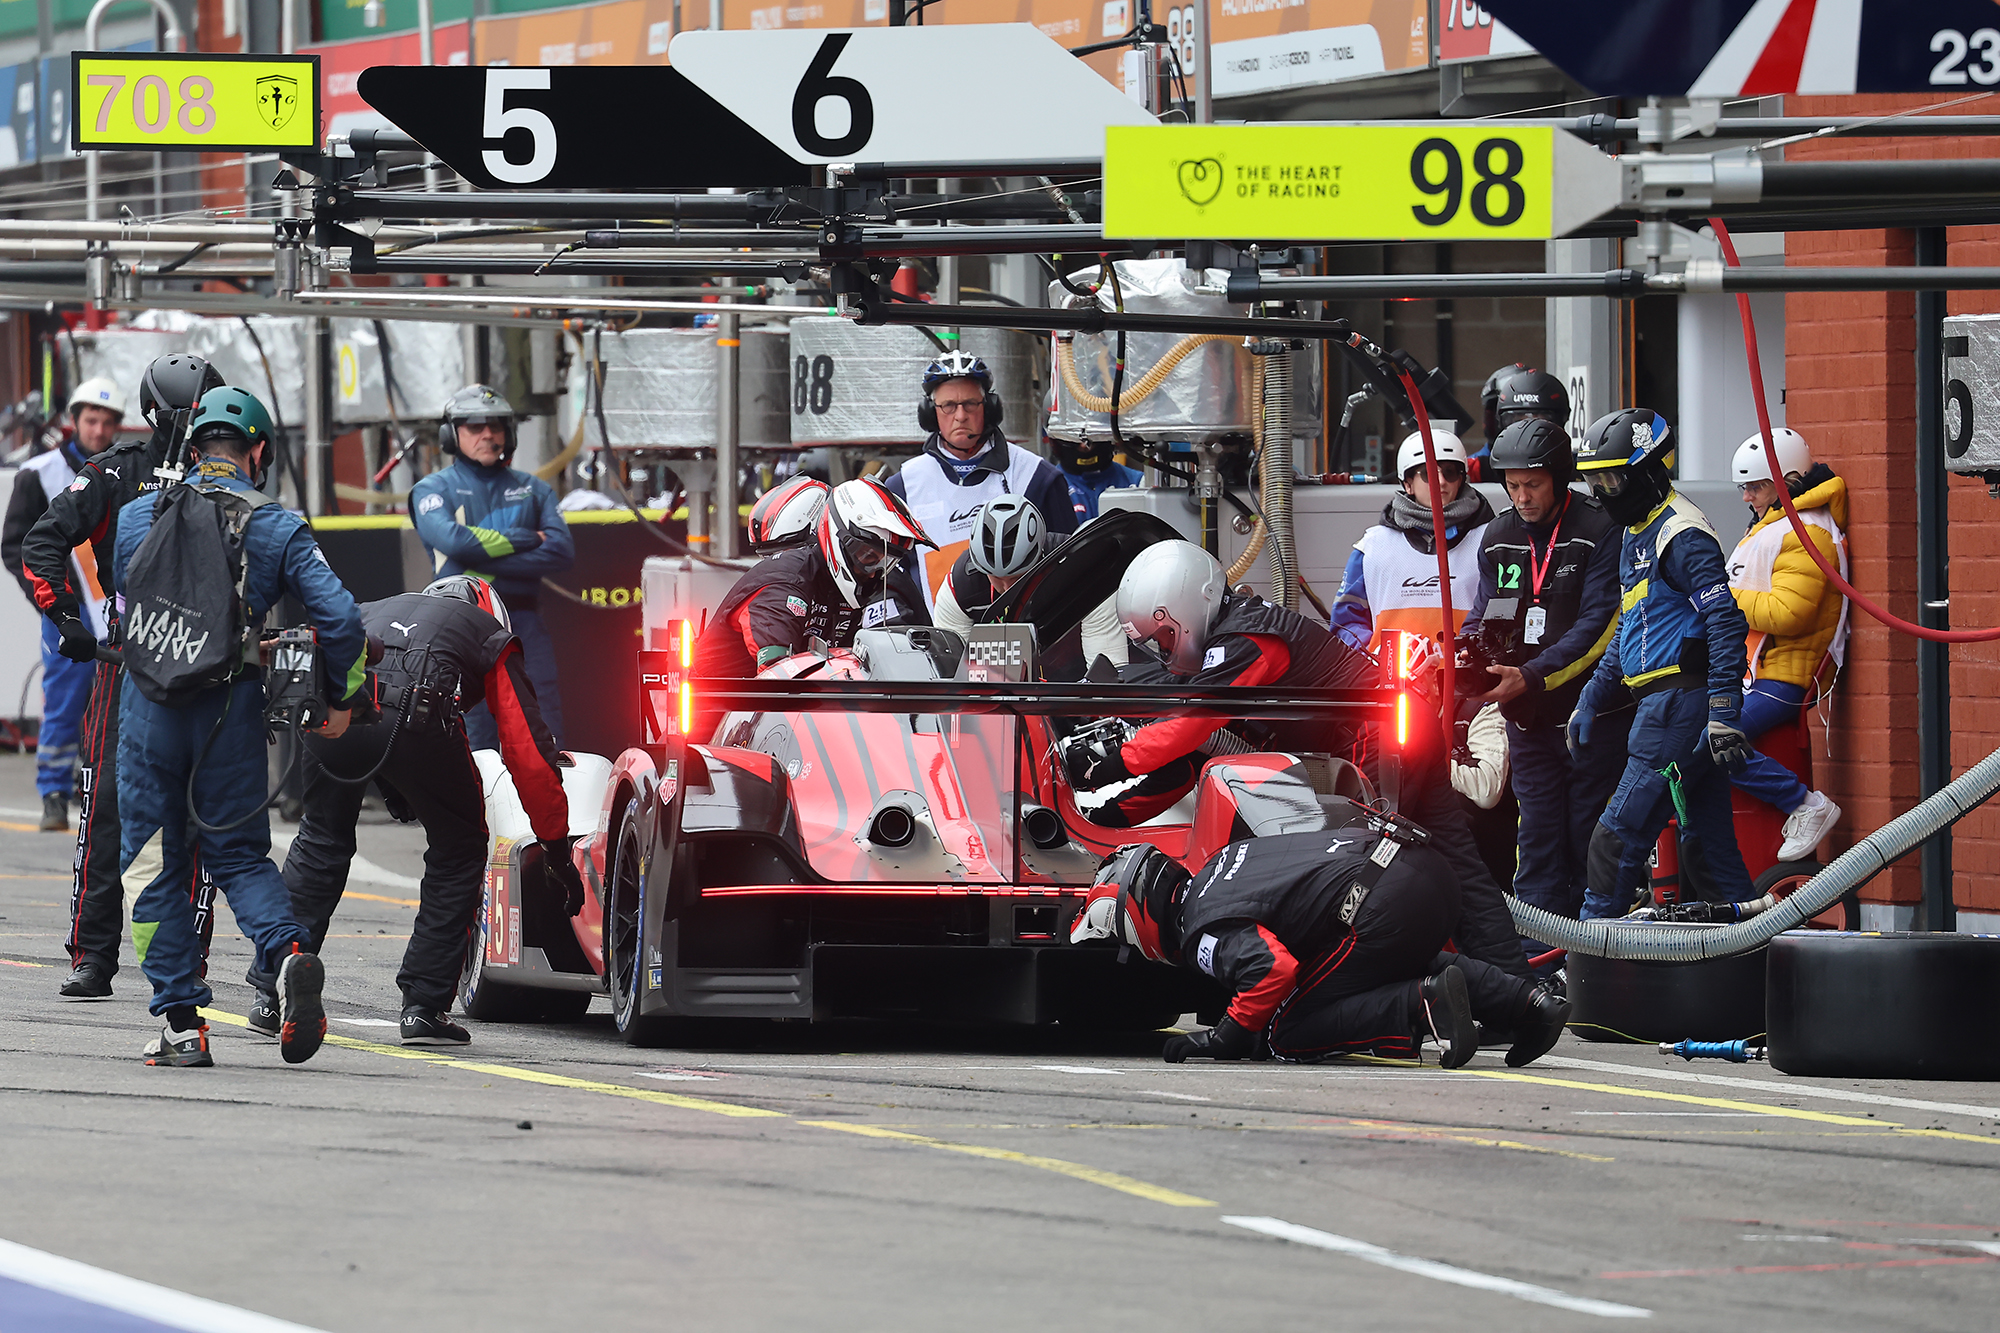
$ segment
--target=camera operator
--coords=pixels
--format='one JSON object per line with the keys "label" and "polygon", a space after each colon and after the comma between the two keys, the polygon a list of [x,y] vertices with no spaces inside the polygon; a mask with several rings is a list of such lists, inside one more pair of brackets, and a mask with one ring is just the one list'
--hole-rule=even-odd
{"label": "camera operator", "polygon": [[[213,1064],[199,1008],[209,1002],[192,906],[186,892],[194,847],[257,951],[257,968],[276,975],[282,1056],[290,1064],[309,1059],[324,1039],[323,970],[292,910],[282,877],[269,858],[265,693],[252,637],[270,608],[287,595],[298,598],[313,623],[331,682],[325,735],[339,737],[365,678],[365,641],[356,604],[329,567],[305,523],[257,490],[274,449],[269,416],[259,399],[226,386],[205,393],[190,422],[200,460],[185,484],[136,499],[121,514],[114,559],[115,586],[124,594],[128,618],[118,756],[121,783],[122,863],[128,866],[157,831],[162,835],[162,872],[133,904],[134,947],[155,990],[150,1009],[166,1023],[144,1054],[150,1065],[205,1066]],[[203,631],[198,645],[191,641],[190,620]]]}
{"label": "camera operator", "polygon": [[[372,777],[396,812],[420,819],[428,839],[420,903],[397,982],[402,994],[400,1038],[404,1045],[466,1045],[470,1034],[449,1016],[481,890],[487,850],[483,784],[471,757],[461,710],[484,701],[497,725],[501,754],[542,848],[549,886],[563,894],[565,911],[573,917],[583,906],[583,886],[570,856],[569,818],[558,753],[543,720],[506,604],[487,582],[467,574],[360,607],[364,628],[385,646],[376,672],[378,721],[336,738],[311,738],[302,819],[283,871],[295,916],[309,930],[315,954],[325,940],[356,850],[356,827],[367,783]],[[278,1036],[280,1017],[268,977],[252,977],[260,992],[249,1017],[251,1029]]]}
{"label": "camera operator", "polygon": [[1525,902],[1574,919],[1583,905],[1589,838],[1625,759],[1620,718],[1629,726],[1630,709],[1600,717],[1592,742],[1571,759],[1564,729],[1581,691],[1610,640],[1619,610],[1619,527],[1599,501],[1570,489],[1576,473],[1569,437],[1559,425],[1531,416],[1504,426],[1490,453],[1514,506],[1487,525],[1479,551],[1480,586],[1461,644],[1462,654],[1475,669],[1460,675],[1461,688],[1485,679],[1481,702],[1498,703],[1504,717],[1513,786],[1520,810],[1513,892]]}

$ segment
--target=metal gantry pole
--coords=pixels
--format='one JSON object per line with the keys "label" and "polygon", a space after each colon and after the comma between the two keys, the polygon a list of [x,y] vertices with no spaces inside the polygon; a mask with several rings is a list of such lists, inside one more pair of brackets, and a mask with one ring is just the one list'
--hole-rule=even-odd
{"label": "metal gantry pole", "polygon": [[[1942,320],[1946,313],[1945,292],[1929,289],[1916,294],[1916,448],[1918,625],[1941,630],[1949,627],[1948,508],[1943,400]],[[1949,644],[1920,639],[1917,650],[1920,800],[1944,788],[1951,779],[1951,717]],[[1922,847],[1920,930],[1955,931],[1952,830],[1948,825]],[[1914,264],[1941,268],[1948,262],[1947,233],[1943,227],[1925,227],[1915,231]]]}
{"label": "metal gantry pole", "polygon": [[[99,218],[101,183],[100,151],[93,150],[86,153],[86,218],[93,221]],[[137,3],[141,0],[96,0],[86,19],[85,30],[85,49],[93,52],[100,49],[100,22],[103,14],[115,4],[123,2]],[[167,39],[177,50],[185,48],[185,37],[177,15],[166,0],[142,0],[150,5],[163,20]],[[72,117],[82,114],[81,106],[69,109]]]}
{"label": "metal gantry pole", "polygon": [[718,559],[735,559],[738,518],[738,463],[740,424],[738,401],[740,358],[740,316],[732,312],[717,315],[717,403],[716,478],[713,489],[715,520],[711,534],[710,552]]}

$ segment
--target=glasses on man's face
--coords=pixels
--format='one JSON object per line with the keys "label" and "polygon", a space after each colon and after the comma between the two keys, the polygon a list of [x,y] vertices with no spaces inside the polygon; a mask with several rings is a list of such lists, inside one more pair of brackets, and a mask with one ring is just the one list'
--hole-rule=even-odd
{"label": "glasses on man's face", "polygon": [[1746,497],[1769,488],[1773,488],[1773,484],[1768,480],[1757,480],[1739,484],[1738,488],[1740,494]]}
{"label": "glasses on man's face", "polygon": [[969,414],[983,406],[983,399],[971,399],[969,400],[934,400],[934,407],[938,413],[952,415],[963,413]]}

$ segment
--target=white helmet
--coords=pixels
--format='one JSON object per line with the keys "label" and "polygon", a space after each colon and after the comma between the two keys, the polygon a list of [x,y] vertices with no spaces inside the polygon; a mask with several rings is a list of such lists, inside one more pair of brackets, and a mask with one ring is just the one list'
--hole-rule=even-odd
{"label": "white helmet", "polygon": [[749,544],[754,553],[765,554],[803,543],[811,538],[830,489],[825,482],[809,477],[797,476],[767,492],[754,504],[748,523]]}
{"label": "white helmet", "polygon": [[[1781,476],[1795,473],[1803,475],[1811,471],[1813,462],[1809,447],[1804,437],[1797,432],[1786,428],[1775,428],[1772,432],[1772,443]],[[1761,433],[1745,440],[1737,449],[1731,462],[1732,480],[1738,486],[1754,482],[1771,480],[1771,472],[1763,450],[1763,439]]]}
{"label": "white helmet", "polygon": [[108,409],[121,419],[126,412],[126,397],[124,392],[112,378],[100,376],[85,380],[77,386],[70,396],[67,408],[72,417],[80,407],[90,406]]}
{"label": "white helmet", "polygon": [[907,559],[920,546],[934,546],[901,500],[873,478],[857,478],[833,488],[817,521],[818,547],[842,595],[849,605],[857,608],[881,586],[893,561]]}
{"label": "white helmet", "polygon": [[[1433,425],[1430,432],[1433,451],[1439,463],[1453,462],[1468,466],[1469,457],[1464,445],[1457,435]],[[1424,466],[1425,461],[1422,432],[1412,432],[1400,445],[1397,457],[1397,477],[1405,480],[1412,470]]]}
{"label": "white helmet", "polygon": [[1016,495],[1002,495],[984,503],[974,518],[968,553],[969,562],[973,568],[991,578],[1017,576],[1035,562],[1043,550],[1045,527],[1038,509],[1023,497]]}
{"label": "white helmet", "polygon": [[1209,635],[1219,614],[1227,582],[1222,564],[1199,546],[1184,540],[1166,540],[1144,549],[1128,566],[1121,579],[1115,601],[1115,612],[1127,636],[1136,643],[1150,646],[1175,674],[1192,675],[1201,669]]}

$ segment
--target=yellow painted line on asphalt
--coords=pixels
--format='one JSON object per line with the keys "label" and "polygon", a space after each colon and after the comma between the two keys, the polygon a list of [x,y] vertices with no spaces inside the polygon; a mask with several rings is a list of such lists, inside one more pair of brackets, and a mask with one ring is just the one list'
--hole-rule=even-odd
{"label": "yellow painted line on asphalt", "polygon": [[1348,1122],[1348,1126],[1385,1131],[1410,1138],[1452,1141],[1477,1146],[1562,1156],[1575,1159],[1604,1163],[1614,1161],[1612,1157],[1533,1145],[1514,1140],[1482,1137],[1478,1131],[1431,1127],[1384,1121],[1355,1119]]}
{"label": "yellow painted line on asphalt", "polygon": [[0,821],[0,829],[33,833],[48,832],[64,832],[68,830],[42,830],[39,826],[20,822],[6,821]]}
{"label": "yellow painted line on asphalt", "polygon": [[371,901],[412,908],[416,908],[421,905],[419,900],[408,899],[374,894],[347,889],[343,894],[345,898]]}
{"label": "yellow painted line on asphalt", "polygon": [[1118,1174],[1063,1160],[978,1145],[957,1143],[871,1125],[801,1120],[798,1124],[872,1137],[908,1142],[939,1150],[1029,1166],[1085,1181],[1155,1202],[1178,1207],[1218,1207],[1217,1203]]}
{"label": "yellow painted line on asphalt", "polygon": [[25,873],[7,873],[0,875],[0,879],[19,880],[43,880],[65,882],[73,882],[73,875],[68,875]]}
{"label": "yellow painted line on asphalt", "polygon": [[48,965],[40,963],[28,961],[0,958],[0,964],[24,968],[40,968]]}

